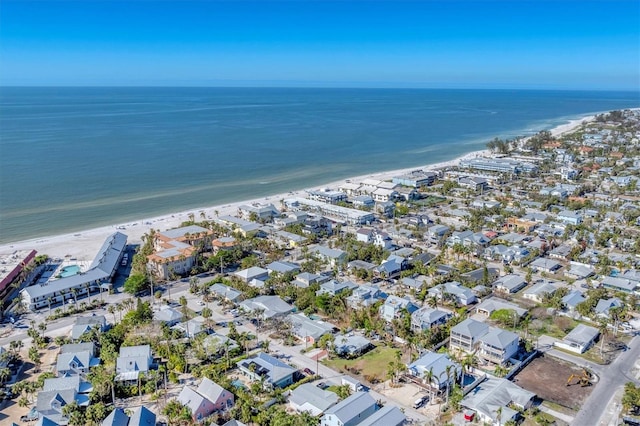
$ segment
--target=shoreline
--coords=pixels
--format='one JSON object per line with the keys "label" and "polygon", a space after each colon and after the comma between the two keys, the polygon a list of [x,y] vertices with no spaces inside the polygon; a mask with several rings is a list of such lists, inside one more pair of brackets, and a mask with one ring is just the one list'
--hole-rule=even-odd
{"label": "shoreline", "polygon": [[[7,243],[0,245],[0,255],[12,253],[19,250],[29,250],[34,249],[40,254],[46,254],[54,258],[74,257],[79,261],[91,261],[107,236],[118,231],[127,235],[127,244],[137,244],[141,242],[141,237],[152,229],[163,231],[177,227],[183,222],[189,220],[189,214],[194,214],[196,221],[200,220],[203,211],[207,219],[214,218],[216,210],[220,215],[232,215],[236,213],[239,206],[258,202],[267,204],[272,203],[279,209],[280,199],[298,196],[304,196],[305,189],[275,194],[248,200],[242,200],[214,206],[195,208],[145,219],[139,221],[98,227],[86,230],[56,235],[35,238]],[[396,175],[419,169],[431,170],[457,165],[460,160],[486,155],[490,152],[485,149],[470,152],[448,161],[380,172],[376,172],[317,185],[313,188],[335,188],[348,181],[357,181],[368,178],[383,180],[389,179]],[[595,120],[594,114],[572,119],[549,130],[556,137],[574,130],[584,123]]]}

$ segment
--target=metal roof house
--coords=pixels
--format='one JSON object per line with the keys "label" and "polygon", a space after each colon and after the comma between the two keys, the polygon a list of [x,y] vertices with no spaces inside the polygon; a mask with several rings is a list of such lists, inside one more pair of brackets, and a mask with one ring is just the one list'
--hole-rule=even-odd
{"label": "metal roof house", "polygon": [[116,408],[104,419],[101,425],[104,426],[154,426],[156,423],[156,415],[144,406],[140,406],[128,417],[122,408]]}
{"label": "metal roof house", "polygon": [[215,412],[220,412],[230,408],[234,405],[234,396],[231,392],[227,391],[219,385],[211,380],[205,377],[200,384],[195,390],[187,386],[183,388],[177,399],[182,404],[190,409],[192,417],[195,421],[199,421],[209,416]]}
{"label": "metal roof house", "polygon": [[437,297],[439,300],[443,299],[445,294],[449,294],[453,296],[460,305],[466,306],[471,304],[477,302],[477,298],[469,288],[463,286],[457,282],[449,282],[437,285],[428,290],[429,297]]}
{"label": "metal roof house", "polygon": [[293,375],[296,369],[269,355],[263,352],[261,352],[251,357],[237,362],[237,365],[240,371],[252,380],[257,381],[264,379],[265,386],[272,387],[278,387],[283,388],[293,383]]}
{"label": "metal roof house", "polygon": [[[457,363],[451,360],[448,354],[444,353],[426,352],[421,358],[408,365],[408,372],[413,376],[421,380],[427,385],[439,391],[447,387],[447,367],[449,370],[449,383],[451,386],[462,373],[462,367]],[[430,384],[426,382],[427,374],[433,374]]]}
{"label": "metal roof house", "polygon": [[493,282],[492,286],[498,291],[511,294],[519,291],[524,288],[527,284],[524,278],[519,275],[515,274],[510,274],[504,276]]}
{"label": "metal roof house", "polygon": [[215,283],[210,287],[210,291],[217,296],[229,301],[236,303],[240,300],[242,296],[242,292],[233,288],[220,283]]}
{"label": "metal roof house", "polygon": [[269,270],[255,266],[235,272],[232,274],[242,280],[243,282],[248,283],[254,279],[259,279],[266,280],[269,275]]}
{"label": "metal roof house", "polygon": [[614,277],[608,276],[603,278],[601,282],[603,287],[623,292],[628,293],[634,292],[639,285],[638,281],[634,281],[626,278],[620,277]]}
{"label": "metal roof house", "polygon": [[123,381],[128,381],[137,380],[140,372],[147,372],[150,368],[153,361],[150,345],[139,345],[137,346],[121,347],[116,363],[116,380]]}
{"label": "metal roof house", "polygon": [[419,309],[408,297],[401,297],[393,295],[390,295],[380,307],[379,312],[380,316],[387,321],[390,322],[394,319],[399,317],[402,311],[406,310],[410,315]]}
{"label": "metal roof house", "polygon": [[527,299],[532,300],[539,303],[542,302],[545,294],[552,294],[559,288],[554,283],[547,281],[543,281],[534,285],[527,290],[523,293],[523,297]]}
{"label": "metal roof house", "polygon": [[624,306],[624,303],[619,299],[615,297],[608,299],[600,299],[594,309],[595,314],[600,317],[608,318],[610,309],[615,308],[620,308]]}
{"label": "metal roof house", "polygon": [[519,346],[519,335],[513,332],[505,330],[499,328],[491,327],[488,332],[479,338],[479,347],[478,356],[483,359],[496,364],[503,364],[517,353]]}
{"label": "metal roof house", "polygon": [[562,303],[565,309],[569,312],[574,312],[578,304],[584,302],[586,299],[580,291],[576,290],[573,290],[562,298]]}
{"label": "metal roof house", "polygon": [[567,350],[580,354],[584,353],[590,347],[600,334],[598,329],[593,327],[582,324],[579,324],[560,341],[555,341],[554,345]]}
{"label": "metal roof house", "polygon": [[489,327],[487,324],[468,318],[451,328],[450,339],[450,348],[462,350],[466,352],[472,352],[476,349],[481,337],[489,331]]}
{"label": "metal roof house", "polygon": [[286,318],[291,324],[294,335],[309,344],[313,344],[321,337],[326,334],[331,334],[333,330],[334,326],[331,324],[323,321],[313,320],[301,313],[291,314]]}
{"label": "metal roof house", "polygon": [[403,412],[398,407],[390,405],[386,405],[365,419],[365,420],[358,424],[358,426],[400,426],[406,423],[407,419]]}
{"label": "metal roof house", "polygon": [[485,314],[483,315],[490,316],[495,310],[511,310],[515,312],[518,317],[523,317],[527,312],[527,310],[518,306],[518,305],[496,297],[492,297],[484,300],[483,302],[476,306],[476,313]]}
{"label": "metal roof house", "polygon": [[534,260],[530,265],[533,270],[536,271],[551,273],[554,273],[561,268],[562,268],[562,264],[554,260],[540,257]]}
{"label": "metal roof house", "polygon": [[475,388],[462,400],[461,405],[476,412],[481,421],[496,425],[498,414],[498,410],[500,410],[500,424],[503,424],[509,420],[514,419],[518,416],[519,412],[509,407],[512,404],[522,409],[526,409],[530,407],[535,397],[534,393],[525,390],[507,380],[503,379],[492,378],[484,381]]}
{"label": "metal roof house", "polygon": [[263,319],[268,319],[273,317],[284,316],[293,311],[294,307],[285,302],[279,296],[259,296],[254,298],[243,301],[240,305],[240,309],[246,312],[252,313],[256,311],[262,311],[261,315]]}
{"label": "metal roof house", "polygon": [[315,291],[317,296],[324,294],[335,296],[344,292],[347,292],[357,288],[357,284],[349,281],[341,282],[332,279],[321,284],[319,290]]}
{"label": "metal roof house", "polygon": [[411,329],[415,332],[420,332],[424,330],[429,329],[436,325],[445,323],[452,315],[451,313],[425,306],[415,311],[411,315]]}
{"label": "metal roof house", "polygon": [[183,318],[183,314],[179,310],[166,306],[155,312],[154,311],[153,319],[156,321],[167,324],[169,326],[173,326],[180,322]]}
{"label": "metal roof house", "polygon": [[362,336],[350,334],[351,335],[338,335],[334,338],[333,347],[334,351],[338,356],[345,357],[356,357],[368,351],[373,345],[369,340]]}
{"label": "metal roof house", "polygon": [[359,424],[365,419],[377,411],[378,407],[376,402],[370,394],[366,392],[357,392],[327,410],[321,420],[321,426],[354,426]]}
{"label": "metal roof house", "polygon": [[85,407],[89,405],[90,400],[88,395],[79,395],[74,388],[61,390],[43,391],[38,393],[36,405],[36,410],[40,417],[41,418],[45,417],[57,424],[68,424],[68,419],[63,413],[63,408],[71,403],[76,402],[81,406]]}
{"label": "metal roof house", "polygon": [[321,389],[311,383],[305,383],[293,390],[290,395],[289,402],[292,408],[298,412],[307,412],[314,416],[318,416],[337,403],[339,399],[337,395],[333,392]]}
{"label": "metal roof house", "polygon": [[91,316],[84,316],[76,318],[76,322],[71,331],[71,337],[73,341],[78,340],[81,336],[87,332],[89,332],[92,328],[97,327],[100,332],[107,330],[107,323],[105,315],[93,315]]}

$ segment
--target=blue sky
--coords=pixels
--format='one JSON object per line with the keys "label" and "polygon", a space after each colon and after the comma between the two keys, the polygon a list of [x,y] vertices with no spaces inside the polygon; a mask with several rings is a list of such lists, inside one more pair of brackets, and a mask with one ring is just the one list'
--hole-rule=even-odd
{"label": "blue sky", "polygon": [[637,0],[565,1],[526,0],[446,1],[232,1],[52,1],[2,0],[0,7],[0,85],[157,85],[406,87],[515,88],[588,89],[640,89],[640,4]]}

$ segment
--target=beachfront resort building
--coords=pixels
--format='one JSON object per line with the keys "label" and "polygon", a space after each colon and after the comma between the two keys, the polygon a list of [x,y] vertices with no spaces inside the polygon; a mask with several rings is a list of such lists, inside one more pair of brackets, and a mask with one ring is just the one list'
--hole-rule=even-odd
{"label": "beachfront resort building", "polygon": [[539,168],[533,164],[508,158],[492,158],[478,157],[475,158],[460,160],[459,167],[463,168],[493,172],[518,174],[523,173],[535,173]]}
{"label": "beachfront resort building", "polygon": [[291,210],[307,210],[312,211],[337,221],[346,223],[350,225],[359,225],[371,223],[375,218],[373,213],[344,207],[304,198],[295,197],[284,200],[284,204]]}
{"label": "beachfront resort building", "polygon": [[395,184],[417,188],[433,185],[439,175],[436,172],[419,170],[414,170],[405,174],[393,177],[392,182]]}
{"label": "beachfront resort building", "polygon": [[34,250],[22,250],[20,251],[15,251],[10,254],[0,256],[0,297],[4,297],[9,291],[12,284],[20,281],[22,277],[26,275],[26,266],[34,260],[37,252]]}
{"label": "beachfront resort building", "polygon": [[159,279],[169,279],[172,274],[176,274],[181,275],[189,272],[195,264],[196,257],[201,251],[210,249],[212,242],[212,231],[196,225],[192,225],[161,232],[154,234],[154,253],[147,257],[148,267]]}
{"label": "beachfront resort building", "polygon": [[31,286],[21,290],[22,303],[30,310],[35,310],[51,306],[67,300],[75,300],[80,297],[88,296],[90,292],[100,290],[103,285],[109,284],[120,263],[126,247],[127,235],[117,232],[107,238],[87,271],[57,279],[51,279],[44,283]]}

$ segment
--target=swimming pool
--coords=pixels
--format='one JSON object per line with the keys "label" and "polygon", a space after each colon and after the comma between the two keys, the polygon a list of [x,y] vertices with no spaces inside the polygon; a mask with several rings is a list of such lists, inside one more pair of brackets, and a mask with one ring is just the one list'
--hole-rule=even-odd
{"label": "swimming pool", "polygon": [[68,277],[78,274],[80,271],[80,267],[77,265],[69,265],[62,268],[59,274],[61,278]]}

